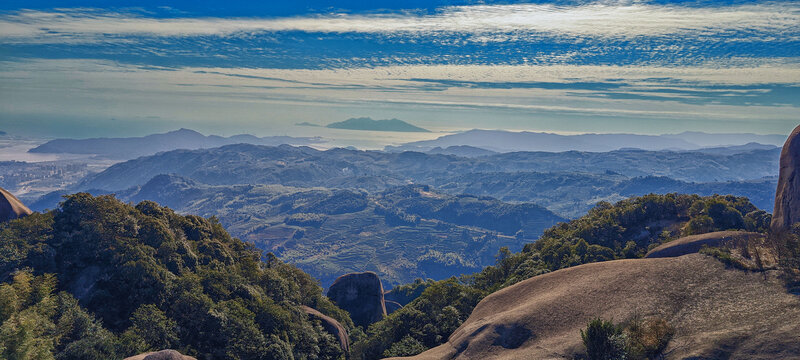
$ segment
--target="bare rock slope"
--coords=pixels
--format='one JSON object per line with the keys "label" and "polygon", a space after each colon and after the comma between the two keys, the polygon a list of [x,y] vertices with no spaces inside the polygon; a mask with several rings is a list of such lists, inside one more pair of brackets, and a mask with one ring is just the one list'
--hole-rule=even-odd
{"label": "bare rock slope", "polygon": [[0,222],[8,221],[30,215],[32,212],[19,200],[15,196],[4,189],[0,187]]}
{"label": "bare rock slope", "polygon": [[532,278],[492,294],[480,302],[468,319],[443,345],[418,355],[414,359],[570,359],[583,351],[580,331],[590,319],[598,317],[619,322],[630,319],[636,314],[643,316],[658,315],[670,322],[677,331],[667,350],[667,359],[799,359],[800,352],[800,297],[786,292],[781,282],[771,274],[765,279],[763,274],[725,268],[721,262],[700,253],[675,257],[621,260],[581,265]]}
{"label": "bare rock slope", "polygon": [[645,257],[650,258],[674,257],[698,252],[704,246],[709,246],[714,247],[726,245],[734,245],[745,242],[754,240],[758,238],[762,238],[764,235],[759,233],[739,231],[720,231],[703,234],[682,237],[659,246],[648,252]]}
{"label": "bare rock slope", "polygon": [[780,169],[773,216],[771,225],[773,232],[779,233],[789,230],[794,223],[800,222],[800,172],[800,139],[800,125],[793,130],[783,147],[780,158]]}

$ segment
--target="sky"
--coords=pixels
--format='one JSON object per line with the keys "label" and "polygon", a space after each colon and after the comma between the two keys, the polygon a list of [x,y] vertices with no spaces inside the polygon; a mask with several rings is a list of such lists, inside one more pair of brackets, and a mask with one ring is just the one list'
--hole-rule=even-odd
{"label": "sky", "polygon": [[398,118],[439,133],[476,128],[582,133],[588,132],[657,134],[687,131],[789,133],[800,121],[800,3],[793,1],[521,1],[423,0],[395,1],[192,1],[6,0],[0,3],[0,130],[27,136],[77,137],[142,135],[185,127],[213,134],[314,135],[320,128],[294,126],[301,121],[324,124],[353,117]]}

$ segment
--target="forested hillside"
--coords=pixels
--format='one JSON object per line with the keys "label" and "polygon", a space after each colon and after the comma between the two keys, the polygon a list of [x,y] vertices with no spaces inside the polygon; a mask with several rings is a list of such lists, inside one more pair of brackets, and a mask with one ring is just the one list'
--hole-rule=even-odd
{"label": "forested hillside", "polygon": [[142,202],[135,206],[124,204],[110,196],[95,197],[81,193],[70,196],[55,210],[0,224],[0,354],[5,359],[117,359],[147,351],[172,348],[199,358],[230,359],[340,359],[344,352],[337,340],[300,309],[304,304],[336,319],[348,329],[353,327],[348,315],[330,302],[312,277],[268,254],[265,258],[251,245],[231,237],[216,219],[180,215],[153,202]]}

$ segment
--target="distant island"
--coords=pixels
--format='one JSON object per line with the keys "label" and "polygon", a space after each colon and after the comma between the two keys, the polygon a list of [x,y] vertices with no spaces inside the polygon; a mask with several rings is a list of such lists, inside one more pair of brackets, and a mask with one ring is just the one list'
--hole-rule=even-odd
{"label": "distant island", "polygon": [[297,123],[294,125],[299,126],[318,127],[321,127],[321,125],[308,122],[300,122],[302,123]]}
{"label": "distant island", "polygon": [[[364,117],[360,118],[352,118],[344,121],[332,123],[325,126],[329,128],[353,130],[376,131],[409,132],[430,132],[429,130],[413,125],[398,119],[378,120],[374,120],[368,117]],[[303,125],[306,126],[314,126],[313,125]]]}

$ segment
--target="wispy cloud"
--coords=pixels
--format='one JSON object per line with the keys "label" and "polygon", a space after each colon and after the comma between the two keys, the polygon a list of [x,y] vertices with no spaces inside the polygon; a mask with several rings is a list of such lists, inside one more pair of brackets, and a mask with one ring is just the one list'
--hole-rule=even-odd
{"label": "wispy cloud", "polygon": [[473,34],[475,41],[503,41],[537,35],[603,38],[627,38],[675,35],[714,36],[738,34],[730,39],[740,41],[749,39],[768,40],[774,36],[789,36],[796,40],[800,35],[800,5],[793,3],[771,3],[709,7],[696,7],[639,3],[612,3],[603,2],[572,6],[562,6],[545,4],[458,6],[443,8],[433,14],[393,13],[361,15],[335,14],[282,18],[154,18],[143,14],[81,9],[54,11],[37,11],[25,10],[0,16],[0,38],[4,41],[93,41],[124,36],[220,36],[243,35],[261,32],[294,31],[320,33],[426,34],[441,32]]}
{"label": "wispy cloud", "polygon": [[505,109],[533,112],[538,111],[626,116],[716,119],[767,119],[791,121],[797,110],[796,100],[784,106],[772,106],[768,96],[771,92],[791,89],[795,97],[800,87],[800,69],[790,65],[773,64],[747,68],[696,67],[672,68],[668,67],[578,66],[561,65],[539,66],[454,65],[450,66],[399,66],[372,68],[312,70],[293,69],[203,68],[190,67],[173,69],[127,65],[104,61],[68,60],[39,60],[28,62],[3,62],[0,73],[0,92],[9,95],[9,100],[0,102],[5,109],[17,109],[20,94],[31,94],[30,104],[36,104],[40,96],[78,97],[115,104],[170,100],[175,108],[182,108],[184,102],[202,99],[221,103],[341,104],[404,104],[426,107]]}

